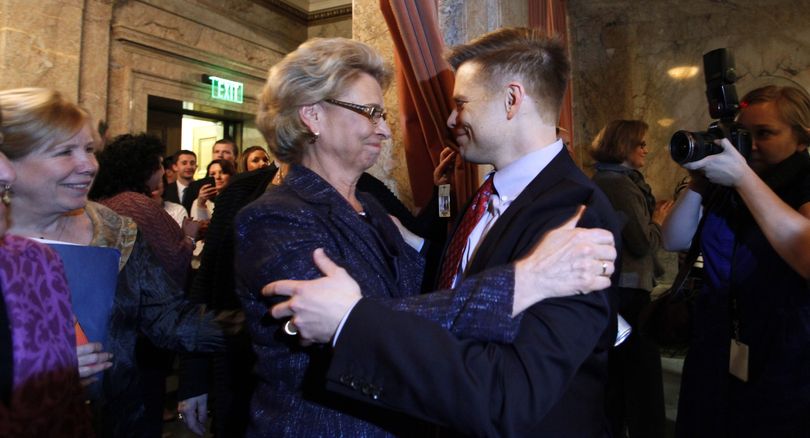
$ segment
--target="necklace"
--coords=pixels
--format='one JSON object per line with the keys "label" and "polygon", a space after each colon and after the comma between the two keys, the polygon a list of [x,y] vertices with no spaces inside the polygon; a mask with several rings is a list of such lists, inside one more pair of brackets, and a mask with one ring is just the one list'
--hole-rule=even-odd
{"label": "necklace", "polygon": [[279,167],[272,181],[273,186],[274,185],[280,185],[283,181],[285,174],[284,176],[284,171],[283,167]]}

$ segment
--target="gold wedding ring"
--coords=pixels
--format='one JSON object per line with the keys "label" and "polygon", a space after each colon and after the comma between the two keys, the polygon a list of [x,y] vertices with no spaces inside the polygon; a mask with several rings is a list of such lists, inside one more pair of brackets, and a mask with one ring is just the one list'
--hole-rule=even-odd
{"label": "gold wedding ring", "polygon": [[298,328],[293,324],[291,320],[288,320],[284,325],[283,329],[285,333],[291,336],[296,336],[298,333]]}

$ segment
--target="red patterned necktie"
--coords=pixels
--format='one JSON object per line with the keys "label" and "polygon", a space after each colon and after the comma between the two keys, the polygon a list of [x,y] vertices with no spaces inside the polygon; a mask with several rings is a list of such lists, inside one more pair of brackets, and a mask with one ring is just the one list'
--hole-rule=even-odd
{"label": "red patterned necktie", "polygon": [[492,175],[481,186],[466,211],[462,219],[453,236],[447,249],[439,278],[438,289],[449,289],[452,285],[454,279],[460,267],[460,262],[470,234],[481,218],[488,204],[489,199],[493,192],[493,183],[494,175]]}

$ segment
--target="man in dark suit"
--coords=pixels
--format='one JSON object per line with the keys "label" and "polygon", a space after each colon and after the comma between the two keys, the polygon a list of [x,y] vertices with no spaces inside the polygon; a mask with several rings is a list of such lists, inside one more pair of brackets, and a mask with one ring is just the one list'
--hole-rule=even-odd
{"label": "man in dark suit", "polygon": [[[273,317],[291,316],[303,339],[318,341],[333,339],[334,349],[326,387],[337,393],[446,426],[465,435],[583,437],[610,436],[604,410],[608,352],[616,338],[616,317],[611,288],[590,294],[544,299],[521,314],[517,334],[509,345],[456,338],[451,327],[443,327],[406,312],[395,311],[396,305],[385,300],[361,299],[356,293],[342,302],[342,292],[354,288],[328,260],[320,260],[326,277],[310,282],[280,281],[265,287],[266,292],[293,296],[290,300],[272,307]],[[494,267],[515,264],[514,285],[504,281],[504,288],[514,287],[516,308],[519,288],[558,289],[560,266],[550,263],[542,280],[528,285],[520,272],[525,256],[552,230],[574,214],[580,205],[588,206],[578,226],[610,229],[618,243],[620,227],[608,200],[574,164],[555,131],[570,66],[562,46],[531,29],[502,29],[453,50],[449,59],[456,71],[454,95],[456,106],[448,120],[463,157],[471,162],[492,164],[496,169],[470,204],[481,216],[474,216],[471,208],[462,218],[446,250],[439,286],[454,286]],[[540,254],[549,254],[570,244],[541,241]],[[471,309],[464,309],[459,318],[460,322]]]}
{"label": "man in dark suit", "polygon": [[189,186],[194,180],[194,174],[197,169],[197,158],[195,152],[188,150],[180,150],[175,153],[173,168],[176,174],[176,181],[170,183],[164,188],[163,199],[166,201],[182,204],[186,192]]}

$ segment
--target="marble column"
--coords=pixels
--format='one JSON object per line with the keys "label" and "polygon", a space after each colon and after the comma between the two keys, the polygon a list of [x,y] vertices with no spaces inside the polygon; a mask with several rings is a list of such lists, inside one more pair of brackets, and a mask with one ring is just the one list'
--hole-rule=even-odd
{"label": "marble column", "polygon": [[112,0],[87,0],[83,16],[83,29],[81,41],[78,93],[78,103],[85,108],[98,120],[107,120],[107,108],[109,73],[110,24],[112,17]]}
{"label": "marble column", "polygon": [[528,5],[527,0],[438,0],[439,20],[441,28],[445,38],[445,43],[449,46],[460,44],[501,27],[512,26],[528,26]]}
{"label": "marble column", "polygon": [[68,99],[77,101],[79,96],[79,85],[84,6],[85,0],[42,0],[38,1],[18,0],[6,0],[0,3],[0,89],[34,86],[55,88],[65,94]]}
{"label": "marble column", "polygon": [[[388,89],[384,91],[385,106],[389,114],[387,120],[393,136],[390,141],[385,142],[378,161],[368,172],[384,182],[401,201],[408,207],[413,207],[413,199],[403,145],[400,120],[399,101],[397,91],[398,84],[394,81]],[[388,29],[379,7],[379,0],[352,0],[352,29],[353,39],[367,43],[379,51],[392,68],[394,64],[394,47]]]}

